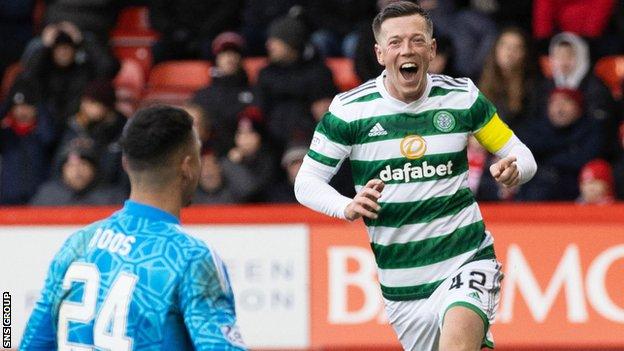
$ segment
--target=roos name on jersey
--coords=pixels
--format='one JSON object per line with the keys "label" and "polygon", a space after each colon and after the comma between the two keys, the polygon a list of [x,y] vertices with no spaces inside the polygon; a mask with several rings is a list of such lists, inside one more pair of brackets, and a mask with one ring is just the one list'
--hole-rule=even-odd
{"label": "roos name on jersey", "polygon": [[440,164],[436,166],[430,165],[425,160],[421,166],[414,166],[409,162],[405,163],[402,168],[391,169],[390,165],[388,165],[380,172],[379,176],[381,180],[386,182],[392,180],[403,181],[407,184],[410,180],[424,178],[430,178],[434,176],[443,176],[452,174],[452,168],[453,164],[451,160],[444,164]]}

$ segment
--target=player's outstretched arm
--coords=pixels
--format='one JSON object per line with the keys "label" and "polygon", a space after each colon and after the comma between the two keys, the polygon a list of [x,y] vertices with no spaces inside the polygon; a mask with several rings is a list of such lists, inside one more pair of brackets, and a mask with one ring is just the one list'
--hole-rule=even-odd
{"label": "player's outstretched arm", "polygon": [[378,216],[378,211],[382,208],[378,203],[378,201],[381,196],[381,192],[385,185],[380,179],[372,179],[358,192],[350,203],[346,207],[344,212],[345,218],[351,221],[355,220],[361,217],[364,217],[372,219],[376,219]]}
{"label": "player's outstretched arm", "polygon": [[246,349],[236,323],[234,299],[225,267],[219,258],[207,249],[205,253],[198,257],[193,258],[185,272],[180,284],[179,293],[180,309],[183,315],[184,321],[196,350],[211,351],[221,350],[226,351],[241,351]]}

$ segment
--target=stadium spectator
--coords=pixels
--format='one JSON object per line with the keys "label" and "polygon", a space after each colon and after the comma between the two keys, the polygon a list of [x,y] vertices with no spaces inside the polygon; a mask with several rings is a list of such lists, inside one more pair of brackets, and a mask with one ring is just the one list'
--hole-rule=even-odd
{"label": "stadium spectator", "polygon": [[622,48],[621,39],[609,33],[609,25],[615,12],[617,0],[597,0],[593,1],[579,0],[535,0],[533,8],[533,34],[542,48],[546,48],[548,40],[552,38],[557,32],[572,32],[583,37],[591,42],[593,54],[597,54],[595,57],[616,53],[618,49]]}
{"label": "stadium spectator", "polygon": [[126,119],[122,114],[115,110],[116,97],[114,89],[110,81],[91,81],[82,95],[79,111],[70,118],[58,149],[54,164],[57,173],[61,170],[60,163],[66,150],[73,146],[81,146],[93,148],[98,156],[99,163],[98,167],[100,180],[104,184],[119,184],[126,181],[121,164],[121,148],[118,142],[122,132]]}
{"label": "stadium spectator", "polygon": [[306,144],[294,143],[288,146],[283,155],[281,161],[281,167],[286,174],[286,178],[277,182],[266,190],[265,195],[268,202],[279,203],[297,203],[297,202],[294,192],[294,187],[295,179],[304,158],[308,151],[308,147]]}
{"label": "stadium spectator", "polygon": [[624,121],[622,121],[619,126],[618,145],[619,146],[618,155],[614,163],[613,164],[613,168],[615,180],[615,185],[616,195],[618,200],[624,200]]}
{"label": "stadium spectator", "polygon": [[354,59],[356,48],[359,33],[356,29],[363,25],[370,27],[370,21],[374,16],[376,12],[375,2],[368,0],[313,0],[308,2],[309,17],[315,30],[311,36],[311,41],[316,47],[322,57],[344,56]]}
{"label": "stadium spectator", "polygon": [[218,157],[213,153],[209,152],[202,155],[201,160],[201,172],[199,181],[199,185],[193,199],[193,204],[233,204],[241,202],[243,199],[237,198],[238,192],[228,180],[236,177],[236,174],[225,174]]}
{"label": "stadium spectator", "polygon": [[525,119],[535,114],[535,105],[536,101],[535,90],[536,80],[534,66],[534,59],[530,53],[530,45],[528,38],[522,30],[516,27],[508,27],[501,31],[485,63],[478,86],[483,93],[497,108],[500,117],[514,130],[521,126]]}
{"label": "stadium spectator", "polygon": [[273,22],[269,29],[267,45],[269,65],[260,71],[256,89],[256,94],[261,108],[267,117],[267,126],[269,134],[276,142],[282,150],[288,142],[296,138],[310,138],[316,122],[327,109],[336,90],[331,71],[311,48],[308,41],[308,30],[301,21],[291,17],[284,17]]}
{"label": "stadium spectator", "polygon": [[517,197],[523,200],[536,201],[549,201],[553,200],[572,201],[579,196],[578,177],[582,166],[591,160],[600,156],[600,152],[605,139],[601,129],[597,122],[588,116],[584,109],[584,97],[580,91],[562,88],[557,88],[550,94],[547,115],[527,121],[526,133],[522,136],[526,144],[532,151],[540,167],[532,181],[523,185]]}
{"label": "stadium spectator", "polygon": [[242,65],[243,53],[245,49],[244,39],[239,35],[233,32],[225,32],[216,37],[212,44],[213,53],[215,57],[215,64],[211,70],[212,80],[210,85],[196,92],[191,101],[202,107],[210,118],[212,122],[212,135],[211,148],[220,156],[224,156],[232,147],[238,120],[237,115],[253,102],[253,94],[245,71]]}
{"label": "stadium spectator", "polygon": [[50,156],[54,141],[54,132],[51,119],[44,106],[38,102],[36,89],[28,82],[19,79],[13,86],[9,99],[8,112],[0,117],[0,155],[2,159],[0,178],[0,204],[7,205],[19,205],[26,204],[34,194],[39,185],[48,178],[50,167]]}
{"label": "stadium spectator", "polygon": [[52,179],[42,184],[29,204],[36,206],[63,206],[106,205],[121,204],[123,200],[123,194],[121,189],[102,186],[98,180],[99,171],[98,167],[99,163],[96,152],[93,148],[83,147],[71,147],[65,153],[61,163],[62,165],[61,177]]}
{"label": "stadium spectator", "polygon": [[10,1],[0,1],[0,42],[5,44],[0,52],[0,77],[3,77],[5,69],[10,65],[18,61],[26,45],[32,37],[34,28],[33,19],[33,13],[35,6],[35,0],[10,0]]}
{"label": "stadium spectator", "polygon": [[80,40],[84,42],[84,46],[93,52],[92,59],[100,72],[103,72],[102,78],[108,78],[112,79],[120,68],[119,62],[114,55],[109,44],[109,36],[111,31],[116,24],[118,15],[122,7],[133,2],[131,1],[107,0],[76,1],[74,0],[45,0],[46,5],[45,8],[44,21],[45,25],[69,23],[75,26],[80,36]]}
{"label": "stadium spectator", "polygon": [[226,181],[236,192],[235,197],[246,202],[263,202],[262,193],[274,179],[276,175],[276,163],[273,151],[269,145],[266,130],[262,116],[256,108],[248,108],[241,113],[234,139],[234,147],[230,149],[226,157],[222,159],[221,164]]}
{"label": "stadium spectator", "polygon": [[495,23],[489,18],[481,13],[469,8],[457,8],[453,0],[423,0],[418,3],[429,12],[434,23],[434,37],[445,36],[451,39],[455,51],[455,56],[453,69],[460,75],[476,79],[480,73],[486,58],[496,39],[497,31]]}
{"label": "stadium spectator", "polygon": [[270,24],[276,19],[286,15],[291,12],[300,12],[302,9],[301,4],[303,0],[282,0],[278,1],[270,0],[256,0],[252,1],[246,1],[242,13],[242,19],[241,32],[247,43],[247,54],[251,56],[266,56],[266,50],[265,44],[267,39],[267,31]]}
{"label": "stadium spectator", "polygon": [[607,161],[600,159],[595,159],[583,166],[579,176],[579,183],[580,195],[576,202],[583,204],[609,204],[614,202],[614,179],[611,165]]}
{"label": "stadium spectator", "polygon": [[65,23],[57,25],[47,25],[42,34],[42,45],[37,47],[25,63],[24,77],[41,87],[43,99],[51,113],[55,118],[56,132],[61,134],[68,118],[79,110],[81,97],[85,87],[94,78],[107,76],[100,71],[94,58],[98,59],[98,55],[84,47],[79,34],[72,25]]}
{"label": "stadium spectator", "polygon": [[536,106],[539,111],[537,115],[544,113],[547,105],[546,99],[554,88],[563,88],[580,90],[584,97],[585,108],[588,116],[598,122],[606,136],[608,141],[601,152],[606,159],[612,159],[616,149],[615,143],[617,130],[617,120],[615,110],[615,103],[611,93],[606,85],[596,76],[591,68],[588,46],[582,38],[573,33],[565,32],[553,37],[550,44],[550,60],[552,68],[552,78],[546,78],[538,85]]}
{"label": "stadium spectator", "polygon": [[149,3],[149,16],[152,27],[160,33],[160,39],[151,47],[155,63],[167,60],[186,59],[212,59],[212,42],[218,34],[226,30],[238,28],[242,0],[181,0],[177,1],[163,0],[154,0]]}

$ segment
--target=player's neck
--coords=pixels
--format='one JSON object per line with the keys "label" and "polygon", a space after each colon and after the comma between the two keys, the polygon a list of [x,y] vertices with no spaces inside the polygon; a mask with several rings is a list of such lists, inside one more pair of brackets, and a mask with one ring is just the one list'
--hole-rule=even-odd
{"label": "player's neck", "polygon": [[398,89],[393,83],[388,80],[388,77],[385,77],[383,81],[385,88],[389,95],[398,100],[406,104],[410,104],[411,103],[419,100],[423,95],[425,91],[426,87],[426,81],[416,92],[410,93],[403,92]]}
{"label": "player's neck", "polygon": [[167,192],[151,192],[136,190],[132,190],[129,199],[136,202],[158,208],[173,215],[177,218],[180,219],[181,203],[179,197],[171,193]]}

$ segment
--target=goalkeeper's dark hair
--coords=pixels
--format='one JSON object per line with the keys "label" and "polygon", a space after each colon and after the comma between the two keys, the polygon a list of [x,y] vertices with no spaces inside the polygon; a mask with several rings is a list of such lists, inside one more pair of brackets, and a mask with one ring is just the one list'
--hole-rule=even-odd
{"label": "goalkeeper's dark hair", "polygon": [[379,35],[382,23],[388,19],[413,15],[417,14],[421,16],[426,20],[427,30],[432,37],[433,35],[433,23],[429,14],[421,6],[414,2],[404,0],[391,3],[382,9],[375,17],[372,24],[373,33],[377,42],[379,42]]}
{"label": "goalkeeper's dark hair", "polygon": [[156,169],[166,166],[171,156],[190,141],[192,137],[193,121],[191,116],[185,111],[179,108],[159,105],[140,110],[129,120],[124,128],[120,142],[123,154],[126,158],[128,165],[132,170],[141,171]]}

